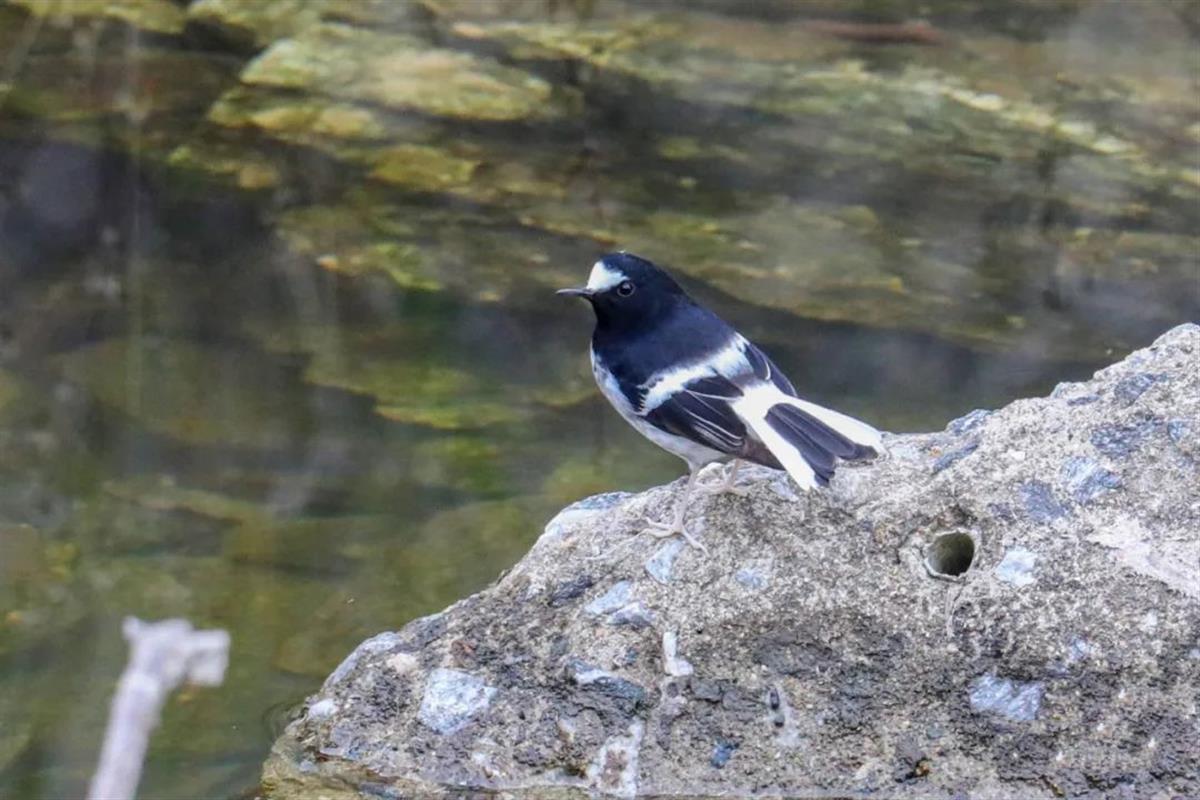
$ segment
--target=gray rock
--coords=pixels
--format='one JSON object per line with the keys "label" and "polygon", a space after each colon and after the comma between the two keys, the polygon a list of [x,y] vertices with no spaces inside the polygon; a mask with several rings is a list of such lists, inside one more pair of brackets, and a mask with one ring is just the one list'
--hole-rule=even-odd
{"label": "gray rock", "polygon": [[543,536],[550,538],[565,535],[571,530],[579,527],[603,512],[613,509],[632,495],[626,492],[611,492],[589,497],[572,504],[563,509],[545,525]]}
{"label": "gray rock", "polygon": [[[748,796],[920,798],[1101,797],[1200,797],[1195,700],[1200,684],[1200,464],[1192,439],[1173,442],[1168,421],[1184,432],[1200,430],[1200,326],[1177,328],[1126,360],[1044,398],[1022,400],[944,432],[888,437],[888,458],[839,470],[830,490],[783,497],[772,488],[779,476],[750,471],[747,498],[707,497],[696,500],[688,524],[703,525],[708,554],[639,533],[638,520],[675,500],[678,483],[572,514],[494,585],[441,613],[369,641],[344,663],[279,739],[264,770],[264,793],[275,800],[324,796],[453,797]],[[962,534],[974,549],[952,581],[932,578],[925,568],[931,543]],[[968,442],[975,452],[931,477],[936,459]],[[608,623],[637,606],[653,618],[640,625]],[[460,641],[479,643],[465,668]]]}

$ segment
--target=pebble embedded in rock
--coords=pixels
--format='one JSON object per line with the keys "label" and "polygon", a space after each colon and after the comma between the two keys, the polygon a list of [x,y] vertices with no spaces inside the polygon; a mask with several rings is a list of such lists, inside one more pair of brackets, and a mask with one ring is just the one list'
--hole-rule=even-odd
{"label": "pebble embedded in rock", "polygon": [[667,584],[671,582],[674,563],[676,559],[685,546],[685,542],[680,538],[674,538],[660,546],[655,552],[645,563],[645,568],[648,574],[656,581],[662,584]]}
{"label": "pebble embedded in rock", "polygon": [[438,668],[432,671],[427,681],[418,717],[424,725],[443,735],[451,734],[463,728],[472,716],[488,707],[497,690],[486,685],[482,678],[459,670],[444,668]]}
{"label": "pebble embedded in rock", "polygon": [[947,425],[947,430],[957,435],[962,435],[973,431],[980,427],[992,414],[992,411],[981,409],[976,409],[959,418],[954,420]]}
{"label": "pebble embedded in rock", "polygon": [[568,662],[567,669],[572,681],[582,687],[591,687],[604,694],[619,701],[620,705],[627,713],[645,702],[647,692],[642,686],[579,659],[573,659]]}
{"label": "pebble embedded in rock", "polygon": [[642,629],[654,625],[657,619],[656,615],[641,602],[634,602],[621,608],[609,615],[608,621],[613,625],[630,627],[634,629]]}
{"label": "pebble embedded in rock", "polygon": [[1129,406],[1134,402],[1148,389],[1156,383],[1164,379],[1163,375],[1151,373],[1141,373],[1125,378],[1118,382],[1113,392],[1115,397],[1125,406]]}
{"label": "pebble embedded in rock", "polygon": [[710,764],[715,768],[720,769],[724,768],[731,758],[737,748],[737,744],[721,738],[717,743],[710,758]]}
{"label": "pebble embedded in rock", "polygon": [[629,603],[632,595],[632,583],[627,580],[622,580],[611,586],[604,594],[590,602],[584,609],[585,613],[595,616],[611,614]]}
{"label": "pebble embedded in rock", "polygon": [[1037,716],[1044,693],[1044,685],[1039,682],[1022,682],[1001,678],[990,674],[979,677],[972,682],[969,694],[970,707],[977,711],[993,713],[1010,720],[1025,722],[1034,720]]}
{"label": "pebble embedded in rock", "polygon": [[1127,459],[1145,443],[1159,427],[1160,423],[1154,419],[1144,419],[1138,422],[1129,424],[1106,424],[1097,426],[1090,436],[1091,443],[1103,454],[1114,459]]}
{"label": "pebble embedded in rock", "polygon": [[576,575],[558,584],[551,592],[547,604],[553,608],[558,608],[575,600],[584,594],[594,583],[594,578],[590,575]]}
{"label": "pebble embedded in rock", "polygon": [[1018,587],[1030,585],[1035,581],[1034,569],[1037,559],[1037,553],[1021,548],[1015,548],[1007,551],[1001,562],[995,569],[995,574],[999,579]]}
{"label": "pebble embedded in rock", "polygon": [[966,444],[942,455],[933,465],[931,473],[936,475],[954,465],[954,464],[970,455],[978,449],[980,442],[977,440],[972,440]]}
{"label": "pebble embedded in rock", "polygon": [[667,631],[662,634],[663,666],[665,674],[675,677],[682,677],[690,675],[694,672],[693,666],[684,658],[678,655],[677,633],[673,631]]}
{"label": "pebble embedded in rock", "polygon": [[1122,481],[1120,476],[1104,468],[1094,460],[1078,456],[1067,459],[1061,471],[1064,484],[1078,504],[1087,504],[1108,492],[1121,487]]}
{"label": "pebble embedded in rock", "polygon": [[310,705],[307,710],[307,717],[311,720],[319,720],[324,719],[332,715],[337,709],[337,704],[331,699],[325,698]]}
{"label": "pebble embedded in rock", "polygon": [[1027,514],[1033,521],[1045,523],[1051,522],[1064,516],[1068,513],[1055,497],[1052,487],[1043,481],[1031,480],[1020,485],[1020,495]]}
{"label": "pebble embedded in rock", "polygon": [[770,581],[769,577],[762,571],[756,568],[750,567],[745,567],[738,570],[734,575],[734,579],[739,585],[748,590],[753,591],[760,591],[764,589],[769,585]]}

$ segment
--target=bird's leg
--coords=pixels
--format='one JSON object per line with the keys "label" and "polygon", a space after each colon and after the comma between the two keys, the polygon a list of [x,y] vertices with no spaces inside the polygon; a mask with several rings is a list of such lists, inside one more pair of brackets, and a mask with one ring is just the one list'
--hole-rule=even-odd
{"label": "bird's leg", "polygon": [[646,531],[658,538],[665,538],[676,535],[680,535],[691,545],[703,551],[708,551],[706,547],[687,530],[684,521],[689,501],[699,474],[699,467],[693,467],[689,465],[689,477],[684,489],[683,496],[677,501],[672,520],[668,522],[662,522],[651,520],[646,520]]}
{"label": "bird's leg", "polygon": [[741,460],[735,458],[730,465],[725,471],[724,478],[719,484],[713,485],[702,485],[701,488],[705,493],[710,495],[733,494],[739,496],[746,496],[750,491],[736,486],[736,479],[741,462]]}

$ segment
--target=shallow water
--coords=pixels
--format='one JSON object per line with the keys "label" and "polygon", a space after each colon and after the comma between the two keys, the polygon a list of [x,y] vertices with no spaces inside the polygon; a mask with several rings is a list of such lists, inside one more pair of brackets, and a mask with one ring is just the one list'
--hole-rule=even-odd
{"label": "shallow water", "polygon": [[480,588],[519,558],[557,507],[594,492],[643,487],[677,477],[682,465],[639,439],[598,398],[587,367],[588,313],[550,290],[581,281],[598,252],[624,246],[658,259],[774,356],[806,395],[897,431],[940,428],[948,419],[1081,377],[1200,312],[1200,14],[1196,3],[1026,2],[984,13],[965,3],[743,3],[487,2],[310,2],[266,18],[256,0],[68,4],[75,16],[42,16],[33,0],[0,5],[0,797],[79,797],[94,763],[109,697],[125,657],[120,618],[180,616],[233,634],[232,660],[224,687],[176,694],[153,740],[141,797],[233,797],[251,789],[274,732],[356,643]]}

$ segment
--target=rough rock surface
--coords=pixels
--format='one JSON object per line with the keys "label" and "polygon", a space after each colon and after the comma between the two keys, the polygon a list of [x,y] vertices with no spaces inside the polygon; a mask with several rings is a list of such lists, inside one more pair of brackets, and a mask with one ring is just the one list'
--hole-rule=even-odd
{"label": "rough rock surface", "polygon": [[1200,327],[1185,324],[1084,383],[1062,384],[1047,398],[1016,401],[998,412],[973,412],[938,433],[890,437],[890,455],[869,466],[841,469],[830,491],[797,496],[779,473],[752,472],[749,495],[704,498],[694,511],[709,553],[638,534],[641,515],[665,507],[680,483],[634,495],[604,495],[572,505],[553,520],[530,553],[496,584],[444,611],[366,641],[339,667],[280,738],[265,768],[264,787],[269,797],[460,796],[498,792],[519,796],[741,796],[929,798],[1200,797]]}

